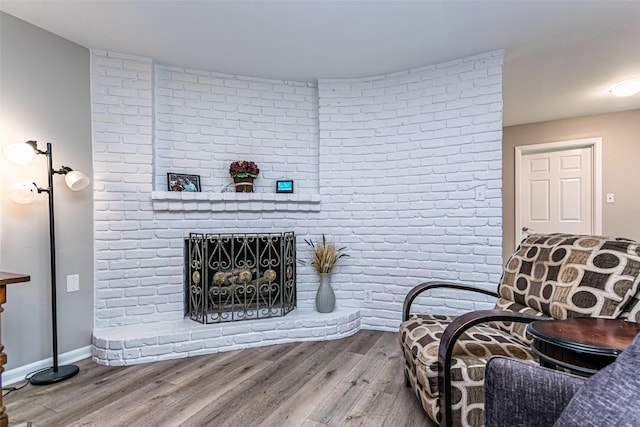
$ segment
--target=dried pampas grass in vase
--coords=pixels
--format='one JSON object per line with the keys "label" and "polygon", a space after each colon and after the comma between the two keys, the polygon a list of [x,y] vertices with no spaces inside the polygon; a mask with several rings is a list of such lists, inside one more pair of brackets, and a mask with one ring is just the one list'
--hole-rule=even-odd
{"label": "dried pampas grass in vase", "polygon": [[327,241],[326,237],[323,233],[322,240],[315,243],[310,239],[304,239],[305,243],[311,247],[313,251],[310,263],[320,275],[320,283],[316,297],[316,307],[319,313],[328,313],[333,311],[335,307],[335,295],[330,283],[330,274],[339,259],[349,255],[345,253],[346,247],[338,247],[334,244]]}
{"label": "dried pampas grass in vase", "polygon": [[315,243],[310,239],[304,239],[305,243],[310,246],[313,250],[312,258],[310,264],[320,273],[331,273],[337,261],[341,258],[350,256],[345,253],[346,247],[336,247],[335,243],[328,242],[324,234],[322,236],[322,240]]}

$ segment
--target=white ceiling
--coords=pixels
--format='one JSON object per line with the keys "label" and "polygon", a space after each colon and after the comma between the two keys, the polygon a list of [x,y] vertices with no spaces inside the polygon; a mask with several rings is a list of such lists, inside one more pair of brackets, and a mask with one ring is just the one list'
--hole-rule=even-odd
{"label": "white ceiling", "polygon": [[167,0],[0,0],[1,10],[88,48],[101,49],[150,57],[161,64],[267,78],[302,81],[315,81],[320,78],[345,78],[364,77],[439,63],[497,49],[505,49],[504,80],[504,125],[512,125],[640,108],[640,94],[627,98],[613,97],[606,90],[617,81],[640,77],[640,1],[592,1],[570,0],[542,1],[436,1],[380,0],[376,1],[318,0],[261,1]]}

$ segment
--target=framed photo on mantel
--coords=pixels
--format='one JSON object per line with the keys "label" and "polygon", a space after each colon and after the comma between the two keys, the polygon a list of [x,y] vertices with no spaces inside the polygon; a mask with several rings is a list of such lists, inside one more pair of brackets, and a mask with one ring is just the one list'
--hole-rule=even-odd
{"label": "framed photo on mantel", "polygon": [[173,173],[168,173],[167,175],[168,191],[189,192],[201,192],[200,179],[199,175]]}

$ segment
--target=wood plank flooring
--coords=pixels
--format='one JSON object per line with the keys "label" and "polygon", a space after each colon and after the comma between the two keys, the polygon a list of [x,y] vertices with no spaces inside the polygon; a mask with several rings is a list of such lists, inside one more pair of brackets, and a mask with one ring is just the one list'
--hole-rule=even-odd
{"label": "wood plank flooring", "polygon": [[11,426],[25,426],[28,421],[39,427],[73,426],[197,427],[206,426],[300,426],[310,427],[331,426],[437,426],[425,414],[413,392],[404,385],[402,356],[397,332],[362,331],[342,340],[285,344],[126,367],[106,367],[95,364],[89,359],[79,362],[80,374],[58,385],[26,387],[8,394],[4,399]]}

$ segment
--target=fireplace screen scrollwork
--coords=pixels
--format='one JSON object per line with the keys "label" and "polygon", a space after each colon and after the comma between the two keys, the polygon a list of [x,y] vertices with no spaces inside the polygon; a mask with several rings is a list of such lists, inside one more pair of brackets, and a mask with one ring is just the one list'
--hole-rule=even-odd
{"label": "fireplace screen scrollwork", "polygon": [[187,257],[187,284],[188,314],[191,319],[203,323],[214,323],[284,316],[296,307],[296,267],[295,236],[293,232],[279,234],[258,234],[226,235],[193,233],[189,234]]}

